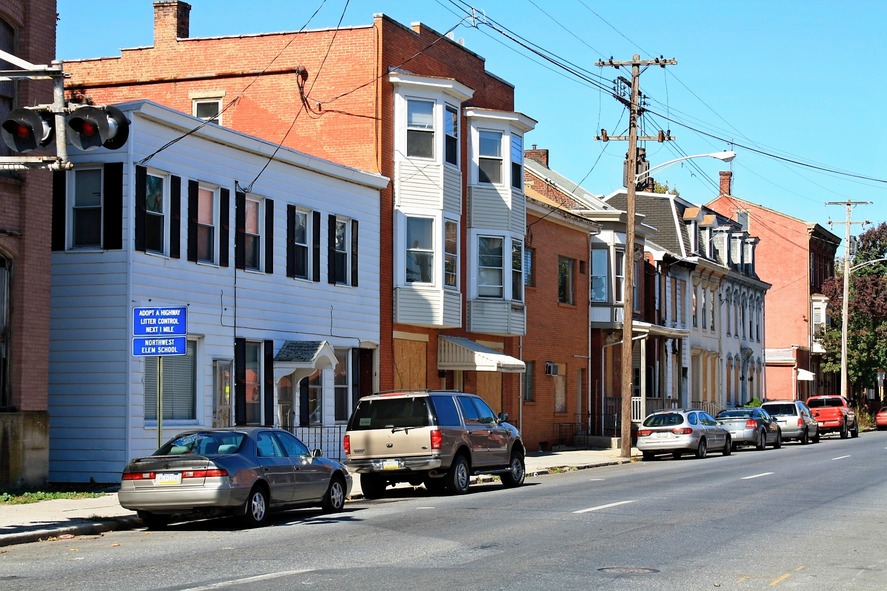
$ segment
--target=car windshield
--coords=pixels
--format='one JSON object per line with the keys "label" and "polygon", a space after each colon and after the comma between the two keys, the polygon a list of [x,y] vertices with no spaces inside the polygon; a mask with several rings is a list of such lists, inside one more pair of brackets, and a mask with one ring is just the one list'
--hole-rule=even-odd
{"label": "car windshield", "polygon": [[197,432],[181,434],[166,443],[152,455],[160,456],[188,454],[211,455],[224,455],[237,453],[245,436],[243,433],[222,431],[218,432],[210,431]]}
{"label": "car windshield", "polygon": [[684,420],[682,415],[678,413],[668,413],[666,414],[655,414],[648,417],[643,424],[646,427],[657,427],[676,426],[682,424]]}
{"label": "car windshield", "polygon": [[793,415],[797,414],[795,405],[791,404],[773,404],[766,406],[766,410],[772,415]]}
{"label": "car windshield", "polygon": [[718,419],[729,418],[749,418],[753,414],[751,410],[743,409],[736,410],[732,410],[719,412],[717,416]]}
{"label": "car windshield", "polygon": [[355,410],[348,427],[349,430],[365,430],[389,428],[413,428],[431,426],[431,420],[428,407],[428,399],[425,395],[417,397],[381,398],[361,401]]}

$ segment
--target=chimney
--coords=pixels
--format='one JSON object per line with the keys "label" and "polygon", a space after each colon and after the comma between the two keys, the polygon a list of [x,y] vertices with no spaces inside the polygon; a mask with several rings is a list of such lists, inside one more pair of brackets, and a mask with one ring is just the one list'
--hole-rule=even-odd
{"label": "chimney", "polygon": [[524,154],[524,158],[532,160],[541,164],[548,169],[549,165],[549,149],[537,149],[536,144],[532,144],[532,149],[525,150]]}
{"label": "chimney", "polygon": [[732,171],[719,171],[720,179],[720,195],[732,195],[731,191],[731,187]]}
{"label": "chimney", "polygon": [[154,47],[170,44],[175,44],[176,40],[189,37],[189,16],[191,7],[188,3],[177,0],[154,0]]}

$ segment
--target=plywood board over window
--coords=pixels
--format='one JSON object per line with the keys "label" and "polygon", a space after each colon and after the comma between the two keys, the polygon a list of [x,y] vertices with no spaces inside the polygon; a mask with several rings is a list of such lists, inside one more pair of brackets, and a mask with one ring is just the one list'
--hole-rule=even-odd
{"label": "plywood board over window", "polygon": [[502,397],[501,372],[496,372],[485,371],[476,373],[477,394],[482,397],[497,414],[503,410]]}
{"label": "plywood board over window", "polygon": [[422,389],[426,387],[427,342],[401,339],[394,339],[394,389]]}

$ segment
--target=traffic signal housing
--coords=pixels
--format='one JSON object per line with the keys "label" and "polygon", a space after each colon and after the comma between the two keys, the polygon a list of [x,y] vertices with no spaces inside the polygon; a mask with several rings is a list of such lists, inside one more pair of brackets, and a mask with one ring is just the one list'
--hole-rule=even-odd
{"label": "traffic signal housing", "polygon": [[54,134],[54,116],[49,110],[40,110],[24,108],[17,108],[10,112],[0,125],[0,133],[6,145],[13,151],[17,153],[27,153],[47,145],[52,141]]}
{"label": "traffic signal housing", "polygon": [[[129,122],[123,112],[112,106],[97,107],[89,106],[79,106],[69,111],[63,132],[76,148],[87,151],[102,147],[113,150],[121,148],[127,142],[129,130]],[[5,144],[15,153],[23,154],[48,145],[52,141],[55,131],[55,117],[50,108],[44,106],[32,108],[19,108],[12,111],[0,124],[0,133]]]}

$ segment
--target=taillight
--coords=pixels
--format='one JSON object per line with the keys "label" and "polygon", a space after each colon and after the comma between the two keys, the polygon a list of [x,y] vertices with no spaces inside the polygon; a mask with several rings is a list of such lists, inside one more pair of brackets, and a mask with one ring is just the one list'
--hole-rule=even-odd
{"label": "taillight", "polygon": [[682,428],[676,428],[672,429],[672,433],[679,435],[689,435],[693,433],[693,432],[692,428],[686,427]]}
{"label": "taillight", "polygon": [[156,477],[154,472],[126,472],[122,474],[122,480],[152,480]]}
{"label": "taillight", "polygon": [[755,420],[750,419],[746,421],[745,428],[748,429],[753,429],[757,428],[757,424]]}
{"label": "taillight", "polygon": [[182,471],[182,478],[201,478],[220,477],[224,477],[228,475],[227,470],[216,468],[211,469]]}
{"label": "taillight", "polygon": [[649,436],[654,432],[650,429],[642,429],[637,432],[638,437],[644,437]]}
{"label": "taillight", "polygon": [[799,417],[797,420],[798,427],[802,427],[804,426],[804,422],[802,418]]}
{"label": "taillight", "polygon": [[351,453],[350,439],[350,435],[346,434],[344,437],[343,442],[344,453],[349,456]]}
{"label": "taillight", "polygon": [[442,432],[438,429],[433,429],[430,433],[430,437],[431,449],[442,449]]}

